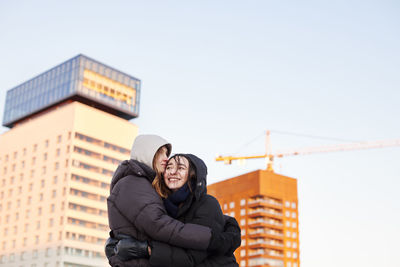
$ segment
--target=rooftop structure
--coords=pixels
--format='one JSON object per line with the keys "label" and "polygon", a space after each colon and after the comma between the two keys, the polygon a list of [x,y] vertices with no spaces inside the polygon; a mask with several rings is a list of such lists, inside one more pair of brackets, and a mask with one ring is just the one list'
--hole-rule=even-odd
{"label": "rooftop structure", "polygon": [[139,110],[140,80],[81,54],[73,58],[11,89],[7,92],[3,122],[3,126],[12,127],[23,120],[66,101],[77,101],[107,112],[128,120],[139,116]]}

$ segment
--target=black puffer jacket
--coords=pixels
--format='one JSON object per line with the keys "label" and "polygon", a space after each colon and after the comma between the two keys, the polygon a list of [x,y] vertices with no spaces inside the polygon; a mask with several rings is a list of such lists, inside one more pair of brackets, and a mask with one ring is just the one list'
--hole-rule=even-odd
{"label": "black puffer jacket", "polygon": [[[185,224],[168,216],[161,199],[152,186],[151,183],[155,176],[155,172],[145,164],[139,162],[131,159],[132,160],[122,162],[114,174],[111,184],[110,195],[107,200],[108,207],[109,225],[114,235],[125,234],[142,241],[151,239],[169,243],[177,246],[190,248],[204,250],[208,247],[211,236],[211,232],[210,228],[195,224]],[[117,256],[113,256],[108,259],[111,266],[150,266],[148,259],[138,259],[122,262]]]}
{"label": "black puffer jacket", "polygon": [[[186,224],[190,223],[202,225],[210,227],[214,235],[223,232],[225,223],[224,216],[218,201],[212,196],[207,194],[207,185],[206,180],[207,172],[207,168],[203,161],[196,156],[189,154],[182,154],[191,161],[196,168],[196,173],[197,181],[191,184],[195,186],[194,191],[179,208],[177,219]],[[205,251],[185,249],[177,247],[162,242],[152,241],[152,253],[150,259],[151,266],[174,267],[207,266],[219,267],[226,266],[238,266],[232,251],[225,255],[211,255]],[[234,250],[240,244],[226,244],[225,242],[224,246],[230,247]],[[237,234],[240,239],[240,229],[237,224]]]}

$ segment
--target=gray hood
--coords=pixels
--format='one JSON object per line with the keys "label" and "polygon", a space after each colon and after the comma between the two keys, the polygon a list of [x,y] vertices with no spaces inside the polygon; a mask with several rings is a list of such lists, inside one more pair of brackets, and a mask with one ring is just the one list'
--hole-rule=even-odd
{"label": "gray hood", "polygon": [[153,169],[153,159],[158,149],[163,146],[167,144],[168,150],[168,157],[171,152],[171,145],[168,141],[161,137],[157,135],[140,135],[136,137],[131,150],[131,158],[145,164],[149,167]]}

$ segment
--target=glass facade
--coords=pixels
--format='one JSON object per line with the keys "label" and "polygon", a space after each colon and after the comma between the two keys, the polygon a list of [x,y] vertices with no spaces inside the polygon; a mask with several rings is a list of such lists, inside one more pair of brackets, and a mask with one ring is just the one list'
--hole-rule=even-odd
{"label": "glass facade", "polygon": [[3,122],[3,126],[12,127],[18,121],[24,118],[69,99],[80,101],[124,118],[129,119],[137,117],[139,113],[140,80],[94,60],[83,55],[79,55],[11,89],[7,91]]}

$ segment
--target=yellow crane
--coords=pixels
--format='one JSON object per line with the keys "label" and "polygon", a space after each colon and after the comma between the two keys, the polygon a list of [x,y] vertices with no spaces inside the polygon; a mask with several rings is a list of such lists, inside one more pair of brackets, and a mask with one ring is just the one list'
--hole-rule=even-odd
{"label": "yellow crane", "polygon": [[270,131],[266,131],[266,153],[262,155],[238,156],[218,156],[214,159],[217,161],[222,161],[226,164],[231,164],[235,160],[241,160],[263,158],[267,159],[267,166],[266,170],[273,172],[273,162],[275,158],[280,158],[288,156],[304,155],[308,154],[319,153],[332,152],[345,151],[366,149],[375,148],[379,148],[396,146],[400,146],[400,139],[380,140],[374,141],[356,142],[340,144],[314,147],[309,147],[298,149],[283,151],[279,151],[275,153],[270,153]]}

